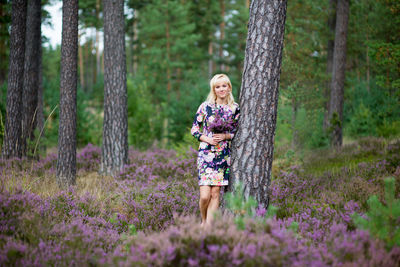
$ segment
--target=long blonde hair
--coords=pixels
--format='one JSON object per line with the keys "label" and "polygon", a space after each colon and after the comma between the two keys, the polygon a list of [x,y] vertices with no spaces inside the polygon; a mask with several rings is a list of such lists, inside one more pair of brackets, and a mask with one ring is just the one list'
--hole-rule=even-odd
{"label": "long blonde hair", "polygon": [[211,103],[209,104],[214,104],[217,98],[214,89],[217,82],[218,81],[222,81],[228,84],[230,90],[227,101],[230,108],[234,110],[235,108],[234,104],[235,104],[234,98],[232,92],[232,85],[230,80],[228,76],[224,74],[217,74],[213,76],[213,77],[210,81],[210,91],[207,97],[206,102]]}

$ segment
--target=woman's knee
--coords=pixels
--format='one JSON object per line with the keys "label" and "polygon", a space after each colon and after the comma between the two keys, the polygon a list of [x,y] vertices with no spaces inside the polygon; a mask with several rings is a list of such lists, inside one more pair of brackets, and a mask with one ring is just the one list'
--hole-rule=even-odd
{"label": "woman's knee", "polygon": [[209,202],[211,196],[209,195],[211,194],[203,194],[201,195],[200,196],[200,202],[201,204],[205,204]]}
{"label": "woman's knee", "polygon": [[220,187],[219,187],[215,186],[217,187],[213,187],[211,191],[211,199],[219,199],[220,193]]}

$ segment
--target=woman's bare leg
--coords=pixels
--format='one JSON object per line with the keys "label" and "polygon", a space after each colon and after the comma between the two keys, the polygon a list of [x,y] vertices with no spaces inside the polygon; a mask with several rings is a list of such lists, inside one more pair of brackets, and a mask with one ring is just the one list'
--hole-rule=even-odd
{"label": "woman's bare leg", "polygon": [[220,191],[220,186],[212,186],[211,189],[211,197],[210,201],[208,205],[206,221],[207,226],[208,225],[210,225],[213,219],[214,212],[218,210],[219,205]]}
{"label": "woman's bare leg", "polygon": [[201,224],[203,227],[206,223],[207,217],[207,210],[210,202],[211,194],[211,186],[200,186],[200,195],[199,204],[202,222]]}

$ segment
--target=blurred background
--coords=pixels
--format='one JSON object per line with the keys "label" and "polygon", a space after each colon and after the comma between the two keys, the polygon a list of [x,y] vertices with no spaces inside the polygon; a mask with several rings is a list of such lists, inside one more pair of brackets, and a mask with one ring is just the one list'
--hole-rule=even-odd
{"label": "blurred background", "polygon": [[[196,140],[190,135],[190,129],[195,112],[209,92],[209,79],[216,73],[226,73],[231,79],[236,102],[238,102],[246,43],[249,0],[208,0],[180,1],[151,0],[143,1],[127,0],[125,4],[126,62],[127,67],[129,144],[137,149],[146,149],[152,146],[177,149],[196,144]],[[344,143],[349,143],[361,137],[372,136],[392,139],[400,136],[400,3],[396,0],[355,0],[350,2],[350,14],[348,35],[343,127]],[[330,21],[333,15],[330,6],[333,1],[290,0],[288,4],[285,33],[285,43],[283,55],[275,146],[276,153],[290,153],[329,146],[329,140],[323,129],[331,75],[327,66],[334,36],[334,30]],[[103,109],[103,23],[102,4],[100,0],[79,0],[78,111],[78,146],[82,147],[89,143],[101,145]],[[58,127],[58,110],[51,112],[59,102],[61,23],[61,1],[43,0],[42,5],[42,76],[45,126],[44,135],[40,142],[50,149],[57,147]],[[4,134],[11,11],[11,1],[1,0],[0,5],[0,144]]]}

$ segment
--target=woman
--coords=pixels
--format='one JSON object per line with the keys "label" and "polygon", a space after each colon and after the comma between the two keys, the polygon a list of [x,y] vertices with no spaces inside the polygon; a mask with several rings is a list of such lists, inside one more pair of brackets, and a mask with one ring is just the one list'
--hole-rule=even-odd
{"label": "woman", "polygon": [[[199,204],[202,222],[201,227],[210,225],[213,218],[213,213],[219,208],[219,202],[220,186],[228,186],[230,169],[230,143],[236,131],[240,112],[238,104],[234,102],[231,83],[228,77],[224,74],[217,74],[210,80],[210,92],[206,101],[201,104],[196,113],[191,131],[192,135],[200,141],[198,157],[197,162],[200,191],[200,197]],[[202,133],[199,128],[202,127]]]}

